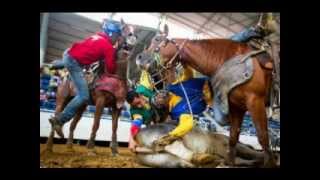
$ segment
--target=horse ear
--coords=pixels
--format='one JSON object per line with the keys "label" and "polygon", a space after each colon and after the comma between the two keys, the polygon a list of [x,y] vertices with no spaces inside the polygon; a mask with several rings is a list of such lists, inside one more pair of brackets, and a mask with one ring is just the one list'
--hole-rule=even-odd
{"label": "horse ear", "polygon": [[168,36],[169,28],[168,30],[168,25],[166,23],[164,26],[164,32],[163,32],[165,36]]}
{"label": "horse ear", "polygon": [[121,23],[122,34],[125,36],[129,34],[131,30],[128,24],[127,25],[121,17],[120,23]]}
{"label": "horse ear", "polygon": [[124,27],[125,23],[123,19],[122,17],[120,21],[121,25],[123,25]]}
{"label": "horse ear", "polygon": [[105,26],[103,25],[108,21],[106,20],[108,19],[104,18],[101,24],[101,27]]}

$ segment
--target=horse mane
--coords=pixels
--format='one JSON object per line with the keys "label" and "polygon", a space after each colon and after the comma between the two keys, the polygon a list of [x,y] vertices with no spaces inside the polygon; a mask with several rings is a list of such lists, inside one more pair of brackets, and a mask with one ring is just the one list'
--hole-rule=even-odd
{"label": "horse mane", "polygon": [[243,54],[250,50],[250,47],[245,43],[241,43],[237,42],[227,39],[203,39],[201,40],[190,40],[186,45],[182,53],[184,60],[191,62],[190,60],[193,59],[192,61],[197,63],[198,68],[201,69],[210,74],[209,70],[204,70],[210,67],[214,67],[215,70],[219,67],[226,61],[233,57],[233,56]]}
{"label": "horse mane", "polygon": [[234,56],[235,52],[239,53],[243,53],[243,52],[248,50],[248,45],[245,43],[241,43],[233,41],[229,39],[204,39],[200,40],[190,40],[190,44],[200,46],[200,50],[202,50],[204,54],[204,52],[208,52],[211,54],[214,53],[216,57],[217,53],[215,52],[219,52],[219,57],[220,56],[227,57],[228,59]]}

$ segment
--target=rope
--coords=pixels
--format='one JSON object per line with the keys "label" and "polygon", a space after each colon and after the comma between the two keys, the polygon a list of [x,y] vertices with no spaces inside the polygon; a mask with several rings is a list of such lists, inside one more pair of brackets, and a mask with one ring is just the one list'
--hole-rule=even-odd
{"label": "rope", "polygon": [[190,102],[185,90],[183,84],[182,85],[181,80],[179,83],[183,91],[184,95],[186,98],[188,107],[190,112],[193,118],[193,114]]}
{"label": "rope", "polygon": [[247,58],[258,54],[267,51],[263,49],[260,50],[252,51],[245,55],[240,61],[240,63],[243,63]]}
{"label": "rope", "polygon": [[[189,97],[188,97],[184,87],[181,81],[179,81],[179,83],[181,87],[185,97],[187,101],[187,106],[188,104],[189,112],[191,113],[192,119],[193,117],[193,113],[189,99]],[[174,56],[173,57],[169,62],[168,65],[170,65],[175,58],[176,58],[179,53],[180,55],[180,53],[184,46],[187,40],[188,39],[185,39]],[[177,72],[177,69],[176,70]]]}
{"label": "rope", "polygon": [[168,65],[171,65],[173,61],[177,56],[178,55],[179,55],[185,44],[187,40],[186,38],[181,45],[178,50],[175,54],[170,60],[168,63]]}
{"label": "rope", "polygon": [[179,81],[179,83],[181,87],[185,97],[186,98],[188,107],[192,117],[193,117],[193,113],[189,99],[189,97],[188,97],[184,87],[181,81]]}

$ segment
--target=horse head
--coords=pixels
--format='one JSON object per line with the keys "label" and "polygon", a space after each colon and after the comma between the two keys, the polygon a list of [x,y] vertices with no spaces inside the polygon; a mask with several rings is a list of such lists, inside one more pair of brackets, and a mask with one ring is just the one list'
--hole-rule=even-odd
{"label": "horse head", "polygon": [[[156,74],[154,73],[160,74],[161,78],[164,82],[169,83],[173,81],[174,77],[175,67],[173,66],[169,63],[172,56],[173,58],[175,54],[176,54],[179,48],[176,42],[173,40],[168,39],[168,35],[169,29],[167,25],[165,25],[163,31],[159,31],[151,41],[151,42],[148,48],[144,49],[144,51],[136,56],[136,63],[139,68],[146,70],[151,74]],[[170,67],[167,65],[170,64]]]}
{"label": "horse head", "polygon": [[[137,40],[137,36],[135,35],[135,31],[136,27],[132,25],[127,25],[129,24],[125,23],[123,19],[121,19],[120,22],[115,22],[120,24],[121,34],[117,34],[114,38],[117,38],[113,40],[115,40],[115,44],[117,44],[117,49],[122,49],[124,48],[128,50],[129,52],[136,44]],[[113,22],[115,20],[104,19],[102,24],[102,28],[108,21],[112,21]],[[110,38],[113,39],[113,37]]]}
{"label": "horse head", "polygon": [[157,66],[161,64],[159,56],[160,48],[164,46],[168,43],[169,40],[167,39],[168,33],[168,26],[166,25],[165,24],[164,31],[159,31],[153,38],[148,48],[146,48],[143,52],[138,54],[136,58],[136,63],[139,68],[144,69],[150,72],[151,71],[153,71]]}
{"label": "horse head", "polygon": [[119,42],[118,49],[123,49],[129,51],[131,51],[136,44],[137,42],[137,37],[135,33],[135,26],[126,24],[122,18],[120,21],[122,33],[119,39]]}

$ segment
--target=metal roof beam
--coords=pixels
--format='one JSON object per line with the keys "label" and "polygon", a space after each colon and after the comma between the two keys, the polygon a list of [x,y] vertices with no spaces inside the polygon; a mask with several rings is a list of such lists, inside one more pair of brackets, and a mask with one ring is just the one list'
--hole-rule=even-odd
{"label": "metal roof beam", "polygon": [[201,29],[207,25],[215,16],[217,14],[213,13],[212,13],[203,24],[199,27],[197,31],[201,30]]}
{"label": "metal roof beam", "polygon": [[[193,22],[190,23],[192,24],[187,24],[176,18],[175,17],[175,16],[180,18],[186,21],[190,22],[190,19],[188,19],[184,17],[174,14],[167,14],[168,17],[186,26],[190,27],[195,30],[199,28],[195,26],[201,26],[200,24]],[[201,29],[204,29],[204,30],[201,30],[201,32],[207,35],[212,36],[212,35],[213,34],[215,34],[219,37],[224,37],[220,34],[215,32],[208,29],[204,27]],[[208,33],[213,33],[212,34],[210,34]],[[206,30],[207,31],[203,31],[205,30]]]}
{"label": "metal roof beam", "polygon": [[[218,25],[227,30],[233,33],[234,33],[236,32],[232,29],[222,24],[218,21],[211,21]],[[196,14],[202,17],[206,17],[201,14],[198,13]],[[226,36],[221,36],[224,37]]]}

